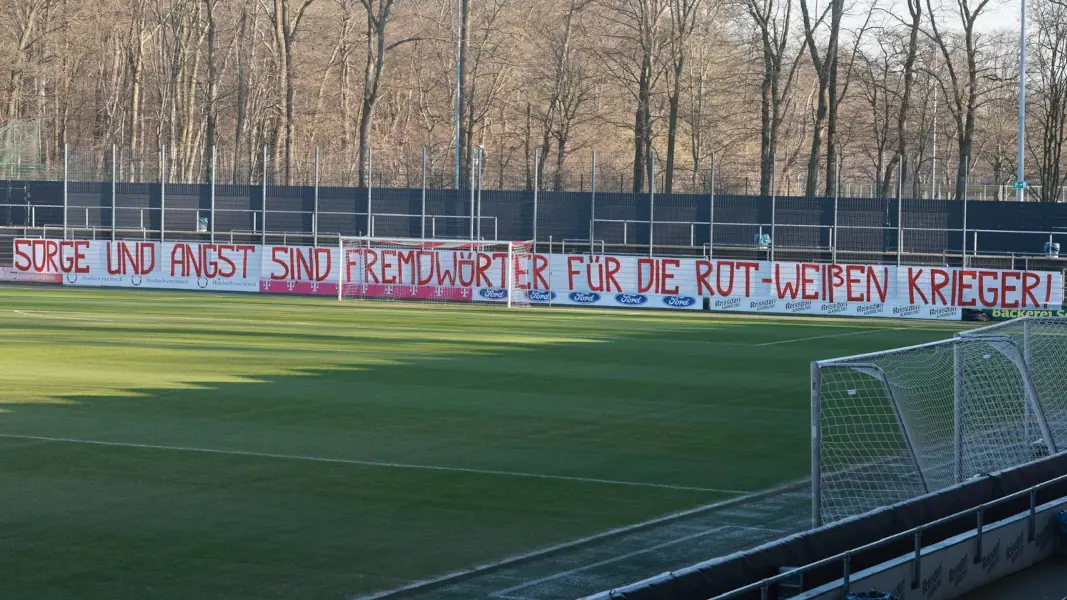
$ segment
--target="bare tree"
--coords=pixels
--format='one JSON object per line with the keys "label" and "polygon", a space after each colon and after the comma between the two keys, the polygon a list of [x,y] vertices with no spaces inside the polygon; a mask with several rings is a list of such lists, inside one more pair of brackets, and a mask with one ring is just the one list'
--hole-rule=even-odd
{"label": "bare tree", "polygon": [[669,86],[667,94],[668,98],[669,113],[667,123],[667,157],[665,175],[664,193],[672,193],[675,167],[675,156],[678,132],[678,119],[682,88],[682,82],[685,72],[690,40],[697,23],[697,17],[702,8],[702,0],[669,0],[670,29],[669,44],[671,61],[667,71]]}

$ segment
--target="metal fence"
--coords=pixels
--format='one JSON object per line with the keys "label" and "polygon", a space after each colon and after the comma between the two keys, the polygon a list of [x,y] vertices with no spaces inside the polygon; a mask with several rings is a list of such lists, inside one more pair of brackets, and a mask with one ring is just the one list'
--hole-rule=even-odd
{"label": "metal fence", "polygon": [[266,153],[259,162],[257,178],[235,183],[234,175],[218,167],[220,155],[208,153],[206,182],[172,184],[171,165],[161,156],[154,177],[147,175],[147,161],[137,177],[126,176],[138,161],[121,163],[117,150],[109,166],[111,178],[77,177],[68,159],[54,180],[0,179],[0,226],[7,234],[50,237],[200,241],[316,245],[343,235],[365,235],[457,239],[536,240],[538,251],[591,252],[830,262],[966,265],[991,268],[1060,269],[1057,245],[1067,243],[1067,205],[1056,204],[855,197],[750,196],[718,193],[714,176],[705,194],[634,193],[598,190],[594,180],[585,192],[483,189],[481,177],[462,190],[429,187],[425,174],[415,188],[325,186],[314,176],[309,185],[282,186]]}

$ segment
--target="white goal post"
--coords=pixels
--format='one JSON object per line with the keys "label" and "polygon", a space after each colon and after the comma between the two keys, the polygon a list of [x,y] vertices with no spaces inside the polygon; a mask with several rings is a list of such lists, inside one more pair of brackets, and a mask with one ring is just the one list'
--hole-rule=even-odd
{"label": "white goal post", "polygon": [[353,299],[408,300],[431,302],[461,302],[503,304],[509,307],[530,307],[531,274],[533,267],[532,241],[498,241],[368,237],[342,237],[339,242],[340,272],[338,300]]}
{"label": "white goal post", "polygon": [[811,369],[812,485],[812,520],[815,527],[944,489],[981,475],[1012,468],[1067,448],[1067,318],[1025,318],[962,333],[949,340],[881,352],[813,362]]}

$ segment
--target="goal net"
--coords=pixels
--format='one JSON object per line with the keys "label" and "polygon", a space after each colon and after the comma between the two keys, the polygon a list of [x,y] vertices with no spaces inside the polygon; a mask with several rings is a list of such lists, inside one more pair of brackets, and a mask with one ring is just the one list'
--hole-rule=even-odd
{"label": "goal net", "polygon": [[340,246],[341,268],[338,299],[413,300],[431,302],[474,302],[504,304],[509,307],[530,306],[531,273],[533,265],[532,242],[466,241],[367,237],[341,238]]}
{"label": "goal net", "polygon": [[[1065,448],[1067,430],[1062,373],[1062,349],[1052,350],[1059,339],[1046,334],[1040,342],[1031,328],[1022,323],[997,329],[976,330],[950,340],[876,353],[816,362],[812,366],[812,436],[813,524],[818,526],[943,489],[979,475],[1019,466]],[[1046,328],[1067,327],[1067,318]]]}

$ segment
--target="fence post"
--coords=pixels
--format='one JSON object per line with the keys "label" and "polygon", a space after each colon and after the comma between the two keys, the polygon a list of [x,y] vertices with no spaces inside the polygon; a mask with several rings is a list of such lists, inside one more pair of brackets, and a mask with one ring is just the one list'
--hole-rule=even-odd
{"label": "fence post", "polygon": [[962,235],[961,258],[961,264],[962,268],[966,268],[967,264],[967,220],[968,194],[970,163],[969,156],[964,157],[965,162],[965,170],[962,203]]}
{"label": "fence post", "polygon": [[655,162],[656,154],[653,150],[649,155],[648,174],[649,193],[650,203],[649,234],[649,256],[652,257],[654,252],[654,217],[655,195]]}
{"label": "fence post", "polygon": [[484,146],[478,146],[478,166],[477,170],[478,174],[477,181],[477,201],[476,232],[478,240],[482,239],[481,226],[482,215],[481,204],[481,196],[483,181],[484,157]]}
{"label": "fence post", "polygon": [[166,145],[160,148],[160,236],[160,243],[165,242],[165,214],[166,192],[167,175],[166,164]]}
{"label": "fence post", "polygon": [[775,248],[778,241],[776,237],[776,207],[777,185],[777,158],[772,156],[772,181],[771,190],[772,194],[771,219],[771,241],[769,253],[769,259],[772,263],[774,260]]}
{"label": "fence post", "polygon": [[713,257],[714,227],[715,200],[717,169],[717,157],[714,151],[711,155],[711,175],[710,188],[709,211],[709,243],[708,258],[710,261]]}
{"label": "fence post", "polygon": [[367,184],[367,225],[370,238],[374,236],[374,223],[372,206],[373,196],[372,192],[373,188],[373,148],[368,146],[367,153],[367,176],[366,180]]}
{"label": "fence post", "polygon": [[427,186],[427,150],[424,146],[422,150],[421,181],[421,201],[420,224],[420,238],[425,239],[426,202]]}
{"label": "fence post", "polygon": [[117,179],[118,175],[117,170],[117,146],[113,144],[112,149],[112,169],[111,202],[111,239],[114,243],[116,239],[116,222],[117,200]]}
{"label": "fence post", "polygon": [[315,163],[313,203],[312,231],[313,237],[313,246],[318,247],[319,217],[319,204],[320,182],[320,148],[316,146],[315,153]]}
{"label": "fence post", "polygon": [[532,232],[534,252],[537,253],[538,225],[538,204],[539,182],[538,173],[539,175],[539,168],[540,152],[535,152],[535,161],[533,177],[533,221]]}
{"label": "fence post", "polygon": [[63,240],[68,239],[68,208],[69,204],[68,185],[69,163],[69,146],[64,142],[63,155]]}
{"label": "fence post", "polygon": [[215,188],[217,159],[216,150],[216,146],[212,143],[211,150],[211,154],[210,158],[211,162],[209,182],[210,190],[210,240],[213,245],[215,242],[215,233],[216,229],[215,225],[216,219],[215,215],[216,195]]}
{"label": "fence post", "polygon": [[817,362],[811,362],[811,468],[812,492],[812,527],[817,528],[822,525],[821,506],[821,438],[822,434],[821,425],[821,373]]}
{"label": "fence post", "polygon": [[901,266],[902,262],[903,242],[903,227],[902,220],[903,212],[902,208],[903,196],[903,186],[905,169],[905,159],[901,155],[898,167],[898,180],[897,199],[898,203],[897,246],[897,267]]}
{"label": "fence post", "polygon": [[477,155],[476,148],[472,148],[471,152],[470,187],[470,208],[469,237],[472,242],[475,238],[475,213],[476,191],[475,186],[478,160]]}
{"label": "fence post", "polygon": [[592,153],[591,182],[591,202],[590,225],[589,231],[590,249],[592,255],[595,237],[596,203],[596,176],[597,172],[596,167],[596,152],[595,149]]}
{"label": "fence post", "polygon": [[261,226],[262,243],[265,247],[267,244],[266,213],[267,215],[267,148],[265,144],[262,149],[262,198],[260,226]]}
{"label": "fence post", "polygon": [[836,182],[834,188],[833,226],[831,247],[832,263],[837,265],[837,258],[839,242],[839,210],[840,188],[841,166],[842,160],[840,154],[836,158],[837,166],[835,176]]}

